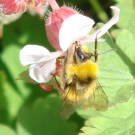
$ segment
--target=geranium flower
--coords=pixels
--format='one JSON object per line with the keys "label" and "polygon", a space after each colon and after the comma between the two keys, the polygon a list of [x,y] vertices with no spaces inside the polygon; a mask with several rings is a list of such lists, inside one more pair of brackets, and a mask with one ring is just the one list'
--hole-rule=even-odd
{"label": "geranium flower", "polygon": [[91,34],[90,31],[91,31],[94,24],[94,21],[90,18],[80,14],[75,14],[70,16],[64,20],[61,27],[59,31],[58,42],[59,40],[59,48],[61,48],[61,51],[51,52],[49,52],[46,48],[36,45],[28,45],[23,48],[20,53],[20,58],[22,65],[30,65],[29,72],[30,77],[36,81],[40,83],[47,82],[53,77],[53,73],[57,72],[56,69],[56,59],[65,53],[71,46],[75,41],[78,41],[82,43],[92,42],[95,41],[96,37],[99,38],[107,32],[111,27],[113,25],[117,23],[119,18],[119,14],[120,10],[116,7],[113,6],[111,7],[115,13],[111,20],[108,21],[108,22],[95,32]]}
{"label": "geranium flower", "polygon": [[32,79],[39,83],[44,83],[49,81],[53,76],[53,75],[56,71],[55,72],[56,66],[56,58],[60,56],[61,54],[62,56],[62,52],[60,51],[54,52],[50,52],[45,48],[41,46],[37,45],[26,45],[20,52],[20,59],[21,63],[23,66],[30,65],[29,70],[29,74]]}

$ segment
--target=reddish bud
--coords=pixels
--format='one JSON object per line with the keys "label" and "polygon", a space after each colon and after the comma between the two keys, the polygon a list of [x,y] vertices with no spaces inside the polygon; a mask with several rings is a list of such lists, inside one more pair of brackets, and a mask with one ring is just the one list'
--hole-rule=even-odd
{"label": "reddish bud", "polygon": [[1,0],[0,3],[0,9],[6,14],[10,14],[20,12],[24,12],[26,9],[26,5],[27,7],[28,0]]}
{"label": "reddish bud", "polygon": [[62,7],[57,9],[51,12],[49,15],[45,25],[46,29],[47,36],[49,41],[56,49],[57,50],[61,50],[59,43],[59,31],[61,27],[63,21],[70,16],[78,13],[77,11],[69,7],[65,6]]}
{"label": "reddish bud", "polygon": [[40,86],[43,90],[49,91],[53,89],[53,85],[50,85],[41,83]]}

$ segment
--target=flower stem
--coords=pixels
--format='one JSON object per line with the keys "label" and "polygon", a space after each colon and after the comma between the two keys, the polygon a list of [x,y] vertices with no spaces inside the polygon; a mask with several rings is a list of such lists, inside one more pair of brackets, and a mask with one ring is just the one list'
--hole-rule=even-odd
{"label": "flower stem", "polygon": [[89,2],[93,7],[99,16],[100,19],[104,22],[106,22],[108,19],[108,17],[104,11],[104,10],[100,5],[97,0],[89,0]]}
{"label": "flower stem", "polygon": [[59,6],[55,0],[49,0],[49,3],[52,9],[52,10],[56,10],[59,9]]}

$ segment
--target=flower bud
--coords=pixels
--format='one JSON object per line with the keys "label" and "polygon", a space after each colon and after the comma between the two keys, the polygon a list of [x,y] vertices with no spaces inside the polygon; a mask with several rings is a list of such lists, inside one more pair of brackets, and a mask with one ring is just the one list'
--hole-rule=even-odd
{"label": "flower bud", "polygon": [[45,25],[46,29],[47,36],[50,43],[54,46],[56,50],[61,50],[59,43],[59,31],[64,20],[70,16],[76,14],[77,14],[79,13],[75,10],[69,7],[65,6],[61,7],[51,12],[48,16],[48,18]]}
{"label": "flower bud", "polygon": [[0,3],[0,10],[3,10],[1,11],[5,13],[3,14],[10,14],[20,12],[24,12],[26,9],[26,5],[27,7],[28,0],[1,0]]}
{"label": "flower bud", "polygon": [[53,85],[46,84],[44,83],[40,83],[40,86],[43,90],[48,91],[52,90],[53,89]]}

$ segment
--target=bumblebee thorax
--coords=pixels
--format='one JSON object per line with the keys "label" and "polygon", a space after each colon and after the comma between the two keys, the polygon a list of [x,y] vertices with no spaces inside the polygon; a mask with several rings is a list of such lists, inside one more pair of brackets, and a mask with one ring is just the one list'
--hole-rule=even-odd
{"label": "bumblebee thorax", "polygon": [[92,80],[96,78],[97,74],[97,64],[91,61],[92,60],[87,60],[87,61],[82,63],[76,64],[71,64],[67,65],[66,70],[66,72],[68,79],[73,78],[71,77],[75,76],[79,79],[77,80],[83,81],[84,79],[84,81],[89,79]]}

